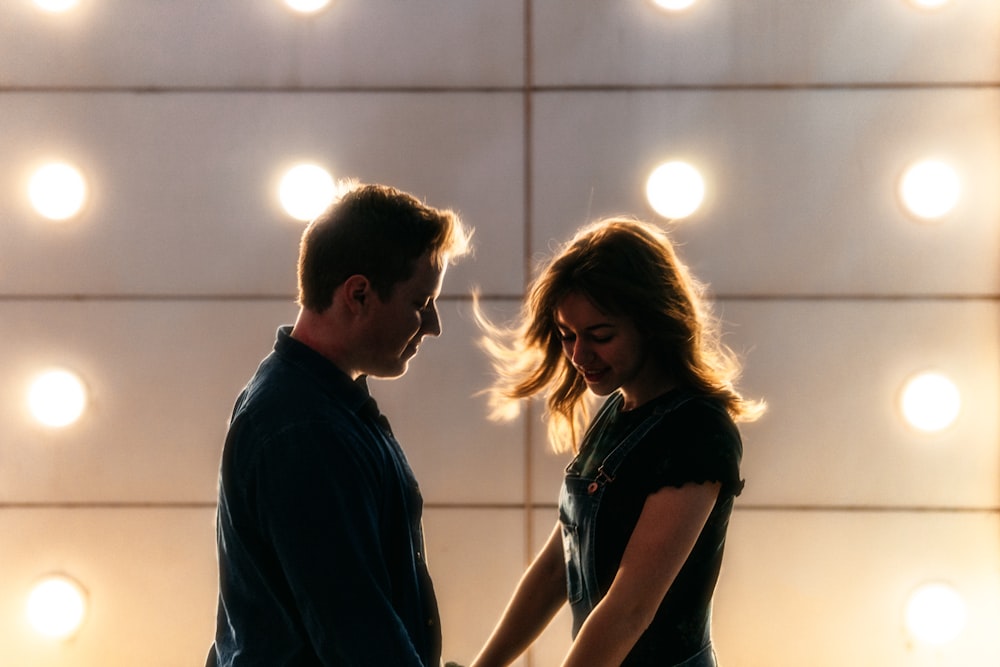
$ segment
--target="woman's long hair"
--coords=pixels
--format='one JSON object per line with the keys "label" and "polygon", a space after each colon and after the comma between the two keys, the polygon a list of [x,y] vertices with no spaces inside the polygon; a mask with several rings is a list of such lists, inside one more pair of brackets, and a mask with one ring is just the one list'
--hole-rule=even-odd
{"label": "woman's long hair", "polygon": [[483,315],[477,300],[474,304],[475,318],[485,333],[480,343],[491,359],[497,378],[488,390],[492,419],[507,419],[517,414],[520,400],[543,394],[546,400],[546,418],[551,446],[557,451],[575,450],[589,417],[584,378],[565,357],[554,313],[559,302],[570,293],[583,294],[604,314],[630,319],[648,345],[651,357],[679,385],[720,401],[736,421],[753,421],[763,412],[764,402],[745,400],[734,387],[742,368],[735,354],[721,341],[719,324],[708,306],[704,288],[677,257],[669,237],[659,228],[632,218],[616,217],[601,220],[581,229],[542,270],[529,289],[517,323],[510,327],[495,326]]}

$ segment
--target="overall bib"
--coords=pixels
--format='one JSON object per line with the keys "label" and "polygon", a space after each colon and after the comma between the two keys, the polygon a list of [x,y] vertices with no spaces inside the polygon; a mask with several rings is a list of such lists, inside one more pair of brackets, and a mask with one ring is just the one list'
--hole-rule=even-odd
{"label": "overall bib", "polygon": [[[572,636],[576,637],[583,623],[603,597],[597,580],[595,556],[596,523],[601,502],[607,485],[614,481],[618,469],[638,443],[668,413],[695,397],[687,392],[678,395],[660,405],[622,440],[604,459],[592,477],[584,477],[573,470],[579,455],[567,466],[559,501],[559,515],[562,533],[567,580],[567,594],[573,617]],[[619,392],[606,401],[594,419],[584,438],[580,448],[581,453],[591,439],[600,438],[608,421],[621,408],[624,399]],[[699,653],[671,667],[713,667],[717,665],[709,636],[705,636]]]}

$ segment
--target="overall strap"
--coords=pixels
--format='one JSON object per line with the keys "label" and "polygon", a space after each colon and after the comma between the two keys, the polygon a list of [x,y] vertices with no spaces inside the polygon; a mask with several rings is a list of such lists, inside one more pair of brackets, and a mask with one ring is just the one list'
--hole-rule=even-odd
{"label": "overall strap", "polygon": [[595,482],[598,486],[593,490],[614,480],[616,472],[631,451],[654,426],[661,421],[664,416],[697,396],[689,391],[681,391],[654,409],[651,415],[646,418],[617,445],[604,459],[598,469]]}
{"label": "overall strap", "polygon": [[620,392],[615,392],[607,398],[591,421],[582,438],[578,447],[576,455],[569,462],[564,469],[566,473],[570,473],[574,468],[589,439],[597,434],[599,428],[603,431],[602,423],[612,414],[618,411],[623,403],[624,399]]}

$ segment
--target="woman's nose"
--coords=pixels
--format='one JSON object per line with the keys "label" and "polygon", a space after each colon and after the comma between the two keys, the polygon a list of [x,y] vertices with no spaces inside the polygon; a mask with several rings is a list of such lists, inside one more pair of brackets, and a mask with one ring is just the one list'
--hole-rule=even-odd
{"label": "woman's nose", "polygon": [[582,341],[578,338],[573,344],[571,359],[574,364],[578,366],[585,365],[585,363],[591,359],[591,352],[589,347]]}

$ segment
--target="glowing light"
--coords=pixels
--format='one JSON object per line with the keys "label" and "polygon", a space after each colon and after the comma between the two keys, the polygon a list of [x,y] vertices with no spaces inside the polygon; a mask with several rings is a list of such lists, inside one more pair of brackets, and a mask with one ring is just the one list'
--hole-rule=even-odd
{"label": "glowing light", "polygon": [[50,575],[38,582],[32,590],[27,600],[26,611],[29,623],[39,634],[52,639],[66,639],[75,634],[83,622],[86,612],[86,593],[76,581],[63,575]]}
{"label": "glowing light", "polygon": [[74,7],[78,4],[78,0],[34,0],[35,4],[43,10],[55,13],[64,12]]}
{"label": "glowing light", "polygon": [[282,179],[279,194],[282,205],[286,212],[297,220],[309,221],[324,210],[332,201],[337,191],[333,178],[325,169],[316,165],[302,164],[291,168]]}
{"label": "glowing light", "polygon": [[687,217],[699,208],[704,198],[705,188],[702,177],[695,168],[685,162],[673,161],[662,164],[651,173],[646,184],[646,195],[650,204],[658,214],[668,219],[678,219]]}
{"label": "glowing light", "polygon": [[47,426],[57,428],[69,425],[78,420],[86,407],[87,397],[85,386],[78,376],[66,370],[56,369],[41,373],[31,384],[28,394],[28,403],[30,411],[39,422]]}
{"label": "glowing light", "polygon": [[330,2],[330,0],[285,0],[286,5],[293,10],[302,13],[314,13],[326,7]]}
{"label": "glowing light", "polygon": [[661,8],[671,11],[680,11],[688,8],[694,4],[696,0],[653,0],[654,4]]}
{"label": "glowing light", "polygon": [[54,220],[65,220],[78,214],[86,201],[87,191],[86,183],[80,172],[73,166],[63,163],[51,163],[38,169],[31,178],[29,185],[29,197],[37,212],[47,218]]}
{"label": "glowing light", "polygon": [[927,372],[916,376],[907,382],[901,396],[900,406],[903,414],[908,423],[920,430],[931,432],[943,430],[952,424],[958,416],[961,405],[961,396],[955,384],[945,376],[935,372]]}
{"label": "glowing light", "polygon": [[950,0],[910,0],[912,4],[919,8],[929,9],[933,9],[942,7],[950,2]]}
{"label": "glowing light", "polygon": [[917,588],[909,597],[905,612],[905,622],[907,630],[916,641],[937,646],[953,641],[961,633],[965,626],[967,615],[965,602],[961,596],[952,586],[942,583],[928,583]]}
{"label": "glowing light", "polygon": [[941,161],[928,160],[912,165],[904,174],[900,184],[899,192],[904,205],[911,213],[920,218],[930,220],[939,218],[951,211],[958,202],[961,190],[960,180],[954,169]]}

